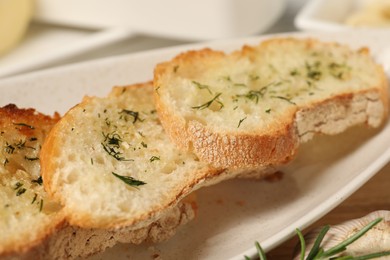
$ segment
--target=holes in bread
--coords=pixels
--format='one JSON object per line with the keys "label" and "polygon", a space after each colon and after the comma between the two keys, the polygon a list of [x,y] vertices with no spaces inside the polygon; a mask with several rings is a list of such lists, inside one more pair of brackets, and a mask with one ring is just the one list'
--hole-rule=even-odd
{"label": "holes in bread", "polygon": [[75,170],[73,170],[68,173],[69,174],[64,175],[64,182],[68,184],[72,184],[76,182],[78,179],[77,171],[76,173]]}

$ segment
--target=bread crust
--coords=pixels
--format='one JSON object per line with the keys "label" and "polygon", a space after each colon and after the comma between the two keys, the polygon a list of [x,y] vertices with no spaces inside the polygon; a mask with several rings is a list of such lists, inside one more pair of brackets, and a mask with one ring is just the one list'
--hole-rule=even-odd
{"label": "bread crust", "polygon": [[[332,134],[337,134],[351,126],[364,123],[372,127],[379,127],[388,117],[388,84],[382,67],[375,64],[375,70],[380,79],[379,85],[371,86],[366,90],[358,90],[338,94],[304,106],[292,106],[286,113],[282,122],[265,130],[253,131],[249,133],[232,129],[228,131],[222,131],[201,121],[196,116],[185,118],[169,103],[164,99],[165,89],[171,87],[166,81],[175,76],[173,72],[176,68],[186,67],[180,77],[192,79],[194,75],[201,74],[213,66],[208,63],[216,58],[224,59],[229,54],[214,53],[209,49],[204,49],[197,52],[192,51],[178,55],[170,61],[159,64],[155,69],[153,83],[156,90],[154,94],[156,106],[163,126],[170,138],[180,149],[193,152],[201,159],[215,167],[238,169],[283,164],[294,158],[300,143],[311,139],[315,133]],[[276,38],[261,43],[260,47],[244,46],[242,50],[233,52],[229,57],[247,56],[250,61],[256,59],[253,49],[258,48],[258,52],[263,52],[272,45],[290,41],[294,42],[300,40],[288,38]],[[345,113],[338,115],[339,124],[335,124],[334,119],[328,116],[330,122],[318,117],[319,115],[323,116],[332,112],[337,112],[335,108],[344,109]],[[303,43],[308,50],[320,42],[313,39],[304,39]],[[357,51],[360,55],[369,57],[369,51],[366,47]],[[332,48],[342,46],[337,43],[322,43],[327,47]],[[326,125],[329,128],[338,125],[334,130],[324,130]],[[306,121],[303,117],[310,118],[314,124]],[[205,66],[202,71],[198,72],[197,67]],[[320,128],[315,124],[323,124]],[[192,76],[187,70],[193,71]],[[195,66],[194,70],[191,66]]]}

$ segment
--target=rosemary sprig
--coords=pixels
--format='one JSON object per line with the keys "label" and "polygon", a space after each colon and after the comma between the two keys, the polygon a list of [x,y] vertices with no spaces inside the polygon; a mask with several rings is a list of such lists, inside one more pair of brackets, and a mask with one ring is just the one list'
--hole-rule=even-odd
{"label": "rosemary sprig", "polygon": [[130,186],[137,187],[143,185],[147,184],[146,183],[142,181],[136,179],[130,176],[123,176],[118,174],[114,172],[112,172],[113,175],[125,183]]}
{"label": "rosemary sprig", "polygon": [[[365,260],[377,258],[384,256],[390,256],[390,251],[377,252],[355,257],[350,255],[340,256],[335,256],[338,254],[346,250],[349,245],[353,243],[365,234],[376,225],[384,219],[378,218],[368,224],[359,231],[353,235],[332,248],[325,250],[320,246],[326,234],[329,230],[330,226],[328,225],[322,228],[315,241],[314,244],[307,257],[305,259],[306,251],[306,246],[304,238],[301,231],[298,229],[295,230],[299,238],[301,247],[300,260],[323,260],[327,259],[338,260]],[[258,242],[254,242],[257,250],[258,256],[261,260],[266,260],[266,256],[265,253]],[[247,256],[243,256],[246,260],[250,260],[251,258]]]}

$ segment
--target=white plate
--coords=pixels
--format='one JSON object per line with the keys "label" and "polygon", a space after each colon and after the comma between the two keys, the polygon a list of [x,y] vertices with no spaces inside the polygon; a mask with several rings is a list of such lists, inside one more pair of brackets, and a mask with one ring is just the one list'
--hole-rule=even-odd
{"label": "white plate", "polygon": [[[215,186],[201,189],[197,192],[198,196],[199,211],[196,220],[179,230],[178,234],[167,242],[151,247],[147,245],[135,246],[119,245],[91,259],[150,259],[157,254],[166,259],[243,259],[243,255],[255,255],[254,242],[258,240],[266,250],[270,250],[294,234],[295,228],[304,228],[334,208],[368,180],[390,160],[390,121],[381,130],[372,130],[361,127],[354,128],[341,135],[333,137],[322,136],[303,146],[294,162],[283,169],[284,177],[275,183],[238,180],[229,181]],[[58,111],[62,113],[81,100],[84,95],[106,95],[114,85],[123,85],[152,79],[153,66],[158,62],[166,60],[184,50],[201,48],[205,46],[228,51],[239,48],[244,44],[255,44],[266,37],[259,37],[177,47],[134,54],[78,64],[35,73],[0,81],[0,106],[12,102],[22,107],[35,107],[39,110],[48,113]],[[376,55],[380,55],[385,47],[390,41],[381,35],[361,35],[344,33],[340,35],[323,34],[309,35],[323,39],[349,43],[354,47],[368,45]],[[305,34],[289,34],[289,36],[306,37]],[[390,59],[381,60],[390,63]]]}
{"label": "white plate", "polygon": [[48,25],[33,23],[29,28],[25,36],[17,47],[0,57],[0,77],[6,76],[27,71],[28,70],[39,68],[43,66],[60,60],[66,58],[115,42],[130,36],[134,33],[130,30],[120,29],[90,30]]}

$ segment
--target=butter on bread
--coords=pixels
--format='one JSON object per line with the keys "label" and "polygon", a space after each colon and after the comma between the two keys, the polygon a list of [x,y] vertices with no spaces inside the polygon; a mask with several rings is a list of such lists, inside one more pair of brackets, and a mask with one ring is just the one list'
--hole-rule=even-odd
{"label": "butter on bread", "polygon": [[103,251],[119,242],[138,244],[145,242],[157,243],[166,240],[175,234],[178,228],[186,224],[195,217],[196,209],[196,196],[192,195],[186,198],[154,222],[142,228],[134,230],[129,228],[115,229],[85,229],[70,225],[66,222],[59,203],[50,198],[44,189],[40,169],[40,149],[48,133],[60,117],[57,113],[50,117],[37,112],[33,109],[19,109],[13,104],[0,108],[0,188],[0,239],[0,259],[70,259],[83,258]]}
{"label": "butter on bread", "polygon": [[33,109],[19,109],[15,105],[11,104],[0,108],[0,200],[0,231],[2,235],[0,237],[0,257],[15,252],[20,253],[25,252],[38,245],[58,227],[62,225],[64,218],[59,212],[59,205],[49,198],[44,190],[40,173],[39,160],[39,156],[40,148],[47,134],[60,117],[57,113],[52,117],[38,113]]}
{"label": "butter on bread", "polygon": [[388,109],[388,85],[382,67],[376,64],[370,56],[368,49],[353,50],[347,46],[336,43],[325,43],[314,39],[274,38],[265,41],[256,46],[244,46],[242,49],[229,54],[209,49],[185,52],[166,62],[157,65],[154,74],[155,100],[161,123],[173,142],[183,151],[193,151],[199,158],[215,167],[230,168],[241,168],[277,165],[290,161],[296,153],[300,143],[310,140],[316,134],[337,134],[354,125],[366,124],[372,127],[378,127],[387,119]]}
{"label": "butter on bread", "polygon": [[157,220],[173,208],[198,185],[207,177],[219,174],[222,170],[215,169],[198,160],[193,154],[178,151],[165,134],[159,122],[153,102],[153,86],[149,83],[125,87],[116,87],[106,98],[87,97],[79,104],[68,111],[50,132],[42,148],[41,157],[42,174],[47,192],[62,204],[66,217],[70,224],[84,228],[128,228],[133,230],[146,227]]}

